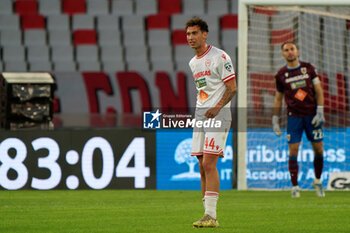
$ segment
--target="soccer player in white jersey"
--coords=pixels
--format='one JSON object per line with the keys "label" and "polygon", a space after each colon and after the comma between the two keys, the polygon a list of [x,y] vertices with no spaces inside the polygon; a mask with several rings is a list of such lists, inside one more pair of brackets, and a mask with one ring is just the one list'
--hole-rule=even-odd
{"label": "soccer player in white jersey", "polygon": [[193,223],[193,227],[218,227],[219,225],[216,216],[216,207],[220,183],[217,167],[218,158],[224,156],[224,152],[227,136],[231,123],[231,116],[230,105],[232,97],[236,94],[237,89],[234,71],[230,57],[222,50],[207,44],[206,41],[208,34],[208,26],[206,22],[196,17],[189,20],[186,24],[186,33],[189,46],[194,49],[196,55],[191,60],[189,63],[194,79],[198,93],[197,98],[195,119],[204,121],[209,119],[214,120],[219,120],[221,123],[221,127],[215,129],[205,128],[194,128],[193,135],[192,150],[191,155],[197,157],[199,161],[199,168],[201,176],[201,186],[205,211],[203,218]]}

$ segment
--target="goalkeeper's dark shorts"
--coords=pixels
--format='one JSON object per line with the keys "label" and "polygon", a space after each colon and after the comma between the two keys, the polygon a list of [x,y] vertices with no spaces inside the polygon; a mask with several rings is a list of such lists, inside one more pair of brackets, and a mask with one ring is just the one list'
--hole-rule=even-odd
{"label": "goalkeeper's dark shorts", "polygon": [[288,117],[287,128],[287,139],[289,144],[292,143],[296,143],[300,142],[304,131],[305,130],[306,135],[309,141],[314,142],[318,142],[323,141],[323,135],[322,124],[317,127],[316,127],[312,124],[311,123],[314,117],[315,116],[303,117],[296,117],[290,116]]}

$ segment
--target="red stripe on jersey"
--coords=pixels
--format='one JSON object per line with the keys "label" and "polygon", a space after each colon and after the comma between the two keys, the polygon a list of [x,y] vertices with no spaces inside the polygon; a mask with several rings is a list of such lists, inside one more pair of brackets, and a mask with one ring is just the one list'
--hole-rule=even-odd
{"label": "red stripe on jersey", "polygon": [[209,52],[212,47],[210,44],[207,49],[202,55],[198,56],[196,56],[196,59],[199,59],[203,57]]}
{"label": "red stripe on jersey", "polygon": [[232,74],[228,76],[223,79],[223,82],[226,82],[230,80],[235,78],[235,74]]}

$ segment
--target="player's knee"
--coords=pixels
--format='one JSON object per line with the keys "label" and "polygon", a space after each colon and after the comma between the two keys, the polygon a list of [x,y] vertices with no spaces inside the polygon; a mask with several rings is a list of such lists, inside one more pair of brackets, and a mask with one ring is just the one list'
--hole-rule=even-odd
{"label": "player's knee", "polygon": [[205,171],[202,163],[199,163],[199,171],[201,176],[204,177],[205,175]]}
{"label": "player's knee", "polygon": [[316,155],[323,155],[323,142],[316,142],[318,143],[314,143],[312,144],[314,152]]}
{"label": "player's knee", "polygon": [[323,148],[314,148],[314,153],[317,155],[323,155]]}
{"label": "player's knee", "polygon": [[298,149],[289,149],[289,155],[292,156],[297,156],[298,154]]}
{"label": "player's knee", "polygon": [[203,161],[202,165],[203,167],[204,172],[207,174],[208,174],[215,170],[216,169],[216,165],[212,163],[209,161]]}
{"label": "player's knee", "polygon": [[299,145],[297,144],[289,144],[289,155],[292,156],[296,156],[298,155]]}

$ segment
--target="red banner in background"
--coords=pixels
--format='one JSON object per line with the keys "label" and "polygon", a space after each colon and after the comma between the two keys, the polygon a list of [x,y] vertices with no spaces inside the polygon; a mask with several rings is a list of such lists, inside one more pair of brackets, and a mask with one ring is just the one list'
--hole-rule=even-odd
{"label": "red banner in background", "polygon": [[[55,74],[58,88],[56,94],[55,107],[56,125],[89,126],[114,126],[118,125],[129,126],[137,126],[141,125],[141,117],[143,111],[148,111],[152,109],[158,109],[162,112],[171,113],[188,113],[190,107],[195,107],[195,96],[196,91],[192,77],[182,72],[171,74],[164,72],[150,72],[142,73],[131,71],[110,74],[102,72],[92,72]],[[194,95],[188,95],[191,91]]]}

